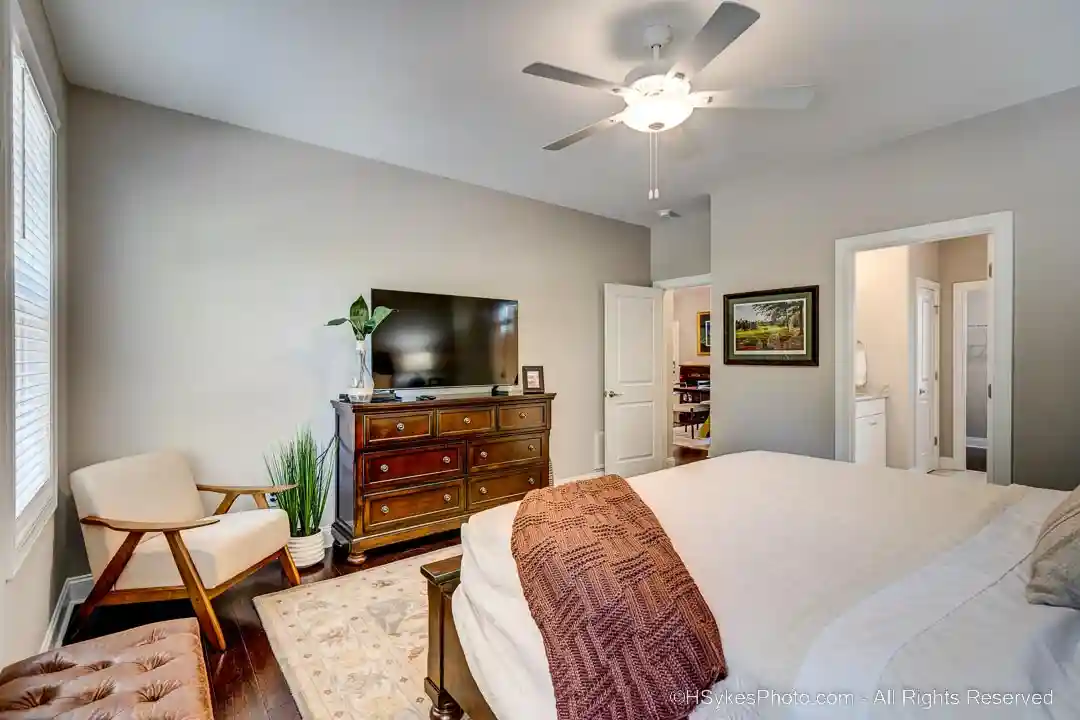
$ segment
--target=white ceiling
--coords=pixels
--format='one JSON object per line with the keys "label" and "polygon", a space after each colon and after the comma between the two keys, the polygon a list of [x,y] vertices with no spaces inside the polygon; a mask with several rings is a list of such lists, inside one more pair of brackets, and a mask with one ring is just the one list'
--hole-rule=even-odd
{"label": "white ceiling", "polygon": [[676,47],[693,36],[717,6],[717,0],[233,0],[45,0],[67,78],[75,84],[573,208],[641,224],[653,224],[657,207],[679,207],[733,177],[772,164],[866,147],[1080,85],[1080,1],[1060,0],[746,0],[763,18],[694,80],[696,89],[808,83],[819,87],[817,101],[805,112],[699,111],[687,122],[686,138],[661,141],[662,202],[648,202],[646,137],[622,126],[559,152],[544,152],[540,146],[620,109],[623,103],[610,95],[523,75],[520,68],[537,60],[616,80],[650,56],[641,39],[645,25],[660,22],[674,27]]}

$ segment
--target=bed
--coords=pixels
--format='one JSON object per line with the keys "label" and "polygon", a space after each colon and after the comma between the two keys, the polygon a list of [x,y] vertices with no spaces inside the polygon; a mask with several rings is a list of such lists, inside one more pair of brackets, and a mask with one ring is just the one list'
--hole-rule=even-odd
{"label": "bed", "polygon": [[[701,591],[720,628],[730,674],[703,697],[691,719],[939,717],[958,718],[1080,718],[1080,611],[1028,604],[1024,597],[1028,558],[1043,520],[1066,493],[1016,486],[989,486],[962,478],[932,476],[776,453],[752,452],[725,456],[631,479],[630,484],[658,518]],[[432,718],[453,718],[462,706],[475,720],[556,720],[555,701],[543,643],[525,600],[509,545],[516,504],[478,514],[463,529],[461,568],[433,574],[428,692],[434,700]]]}

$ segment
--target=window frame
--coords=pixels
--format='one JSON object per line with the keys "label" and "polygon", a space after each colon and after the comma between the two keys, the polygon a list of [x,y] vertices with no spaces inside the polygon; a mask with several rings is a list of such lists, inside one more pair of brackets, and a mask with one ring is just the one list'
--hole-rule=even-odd
{"label": "window frame", "polygon": [[[57,106],[18,3],[11,3],[9,33],[0,33],[0,41],[6,44],[6,56],[0,67],[4,77],[2,111],[5,142],[2,161],[5,165],[4,177],[3,268],[5,289],[0,300],[0,359],[8,368],[0,381],[0,530],[0,578],[8,580],[14,577],[52,519],[58,507],[60,459],[59,445],[60,425],[60,333],[59,242],[60,224],[59,137],[61,125]],[[40,99],[50,126],[50,274],[50,379],[50,476],[20,514],[15,512],[14,411],[14,291],[14,168],[13,105],[16,53],[25,67],[24,79],[31,82]]]}

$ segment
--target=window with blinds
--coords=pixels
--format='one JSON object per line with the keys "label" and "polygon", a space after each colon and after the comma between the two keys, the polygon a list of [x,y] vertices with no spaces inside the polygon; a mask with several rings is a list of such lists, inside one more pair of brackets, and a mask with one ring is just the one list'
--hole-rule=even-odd
{"label": "window with blinds", "polygon": [[44,503],[53,491],[53,343],[52,292],[54,128],[24,60],[16,47],[13,53],[13,122],[12,126],[13,254],[14,437],[13,441],[15,513],[19,521],[34,521],[36,508]]}

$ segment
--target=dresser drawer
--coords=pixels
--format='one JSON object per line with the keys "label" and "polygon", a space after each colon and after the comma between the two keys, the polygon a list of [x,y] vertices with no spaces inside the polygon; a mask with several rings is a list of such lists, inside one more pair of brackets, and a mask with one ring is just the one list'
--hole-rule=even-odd
{"label": "dresser drawer", "polygon": [[444,478],[457,476],[464,472],[465,447],[463,442],[417,449],[390,450],[366,454],[363,459],[364,467],[363,483],[365,487],[374,488],[411,482],[429,482]]}
{"label": "dresser drawer", "polygon": [[426,412],[402,413],[383,415],[365,415],[362,430],[365,444],[376,444],[404,440],[413,440],[434,437],[433,416],[431,411]]}
{"label": "dresser drawer", "polygon": [[493,431],[495,428],[495,408],[491,406],[454,409],[437,410],[437,434],[442,437]]}
{"label": "dresser drawer", "polygon": [[463,489],[464,481],[460,479],[425,486],[373,494],[364,499],[363,519],[365,532],[399,524],[416,525],[455,515],[463,511],[465,506]]}
{"label": "dresser drawer", "polygon": [[510,406],[499,408],[498,417],[499,428],[503,430],[542,428],[546,426],[546,403],[535,403]]}
{"label": "dresser drawer", "polygon": [[468,510],[476,510],[516,500],[524,496],[527,492],[547,485],[547,466],[537,465],[533,467],[487,475],[470,477],[468,481]]}
{"label": "dresser drawer", "polygon": [[469,442],[468,457],[468,466],[470,471],[494,469],[537,462],[547,457],[544,434],[531,434],[517,437],[473,441]]}

